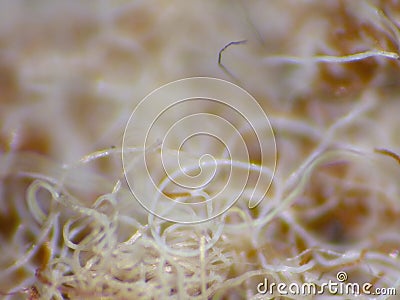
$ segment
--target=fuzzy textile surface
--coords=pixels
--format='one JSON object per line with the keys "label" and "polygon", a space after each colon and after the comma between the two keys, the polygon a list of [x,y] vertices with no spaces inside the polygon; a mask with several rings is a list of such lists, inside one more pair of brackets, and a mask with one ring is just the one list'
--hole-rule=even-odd
{"label": "fuzzy textile surface", "polygon": [[[336,0],[204,1],[162,0],[136,1],[114,0],[84,1],[42,0],[36,1],[0,0],[0,296],[5,299],[400,299],[400,104],[400,2],[393,0]],[[208,100],[192,105],[174,106],[177,126],[158,125],[151,132],[153,139],[145,149],[123,148],[124,131],[132,111],[152,91],[170,82],[189,77],[209,77],[227,80],[246,90],[256,101],[270,122],[274,139],[256,140],[246,129],[264,130],[259,114],[250,114],[248,120],[253,127],[241,127],[240,115],[225,111]],[[174,217],[208,215],[240,194],[239,198],[221,214],[206,222],[187,224],[165,220],[150,213],[135,198],[125,177],[121,155],[125,150],[131,154],[128,168],[147,201],[153,205],[158,203],[151,186],[161,190],[160,195],[175,200],[159,211],[167,211]],[[174,188],[163,167],[170,166],[178,153],[182,169],[172,169],[177,179],[185,176],[196,178],[195,166],[211,172],[211,162],[221,166],[209,186],[200,185],[195,189]],[[247,144],[248,162],[228,130],[183,118],[189,112],[203,112],[240,127],[235,133]],[[368,291],[325,290],[321,293],[277,290],[276,285],[315,287],[319,292],[329,281],[344,284],[371,285]],[[138,115],[132,141],[145,131],[151,112]],[[194,202],[208,199],[223,189],[223,201],[208,204],[204,211],[196,210]],[[264,188],[267,196],[254,209],[248,206],[250,195],[262,194]],[[163,143],[163,138],[171,127],[181,143]],[[261,176],[271,177],[271,187],[254,184],[261,169]],[[147,108],[155,115],[162,109],[164,99]],[[203,140],[202,129],[216,132],[216,138]],[[176,200],[189,204],[187,211],[175,209]],[[229,164],[221,152],[237,155]],[[148,170],[135,158],[145,156]],[[245,174],[249,179],[243,190],[239,187]],[[225,186],[227,178],[232,178],[233,185]],[[161,114],[154,121],[167,121]],[[184,140],[192,132],[202,133]]]}

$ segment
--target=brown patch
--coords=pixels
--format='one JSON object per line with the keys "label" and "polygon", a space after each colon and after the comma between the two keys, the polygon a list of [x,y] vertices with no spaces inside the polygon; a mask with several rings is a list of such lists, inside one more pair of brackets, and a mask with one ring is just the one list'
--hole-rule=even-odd
{"label": "brown patch", "polygon": [[[332,29],[327,34],[326,44],[332,48],[332,55],[348,55],[374,49],[397,52],[397,46],[388,35],[368,20],[360,20],[349,11],[345,2],[342,0],[336,10],[326,15]],[[383,72],[376,58],[369,58],[353,62],[345,63],[322,63],[318,65],[319,73],[313,85],[315,91],[325,94],[337,96],[352,95],[357,93],[368,87],[377,74]],[[397,64],[393,60],[391,64]]]}
{"label": "brown patch", "polygon": [[[389,227],[394,228],[399,215],[391,211],[391,207],[385,205],[388,203],[386,194],[378,192],[376,189],[369,190],[368,185],[368,175],[363,171],[357,171],[352,164],[344,162],[335,164],[328,164],[320,167],[312,176],[302,198],[294,207],[297,217],[304,224],[305,228],[322,240],[334,244],[345,244],[349,245],[363,239],[373,239],[379,231]],[[307,210],[311,210],[323,205],[329,201],[334,201],[329,209],[320,215],[308,217]],[[378,226],[371,232],[365,232],[364,227],[373,214],[379,214],[375,216],[381,220]],[[371,201],[376,201],[378,208],[372,210]]]}
{"label": "brown patch", "polygon": [[257,249],[251,248],[253,249],[249,249],[246,253],[246,262],[257,262],[258,260],[258,256],[259,250]]}
{"label": "brown patch", "polygon": [[39,249],[33,258],[33,262],[34,264],[39,266],[40,269],[44,269],[46,268],[49,261],[50,261],[51,255],[51,248],[49,242],[44,242],[39,248]]}
{"label": "brown patch", "polygon": [[0,213],[0,236],[2,236],[7,240],[11,239],[17,228],[20,222],[20,219],[17,212],[14,209],[5,214]]}
{"label": "brown patch", "polygon": [[316,84],[315,89],[324,93],[331,94],[335,96],[342,96],[356,93],[367,87],[367,86],[376,75],[378,68],[378,64],[374,58],[369,58],[360,61],[340,64],[321,64],[319,67],[319,71],[318,80]]}
{"label": "brown patch", "polygon": [[15,69],[6,63],[0,62],[0,105],[5,104],[9,104],[13,103],[17,100],[18,96],[19,84],[17,76]]}
{"label": "brown patch", "polygon": [[29,151],[34,152],[39,154],[48,155],[51,153],[52,147],[51,137],[44,128],[36,126],[26,126],[20,133],[16,133],[20,135],[17,139],[15,147],[16,148],[12,150],[25,151]]}
{"label": "brown patch", "polygon": [[[9,138],[4,134],[0,132],[0,154],[1,152],[5,152],[9,151],[10,148],[9,143]],[[1,123],[0,125],[1,127]]]}
{"label": "brown patch", "polygon": [[[260,215],[261,209],[261,205],[259,205],[251,209],[249,209],[249,213],[253,220],[254,219],[258,219],[258,218]],[[262,200],[265,201],[267,201],[267,199]]]}
{"label": "brown patch", "polygon": [[323,239],[336,244],[351,242],[357,239],[357,229],[360,229],[368,216],[368,209],[361,199],[361,200],[351,204],[342,202],[333,210],[310,222],[305,222],[308,229]]}

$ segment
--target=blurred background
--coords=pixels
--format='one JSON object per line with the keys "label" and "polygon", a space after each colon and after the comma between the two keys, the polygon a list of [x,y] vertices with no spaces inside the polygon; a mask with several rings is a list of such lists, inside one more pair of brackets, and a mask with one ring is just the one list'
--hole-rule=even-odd
{"label": "blurred background", "polygon": [[[400,209],[398,184],[400,143],[399,61],[377,55],[351,62],[316,62],[313,57],[324,55],[338,57],[369,51],[384,51],[396,54],[399,50],[400,1],[391,0],[371,1],[310,0],[234,1],[229,0],[207,1],[122,1],[0,0],[0,292],[6,297],[16,299],[46,299],[45,290],[53,288],[64,299],[101,298],[127,299],[160,297],[191,298],[259,299],[266,296],[257,294],[256,285],[266,275],[271,280],[288,282],[319,281],[335,278],[336,271],[345,269],[350,275],[350,282],[371,282],[380,287],[393,287],[400,274]],[[84,206],[91,207],[97,198],[112,191],[122,172],[119,150],[125,126],[135,105],[153,90],[171,81],[194,76],[208,76],[232,81],[247,90],[259,103],[269,117],[276,136],[279,157],[275,184],[270,196],[273,202],[253,211],[239,205],[226,220],[227,228],[216,242],[214,256],[222,260],[220,268],[211,260],[201,269],[201,254],[188,258],[176,258],[170,279],[163,279],[157,266],[164,252],[155,247],[153,267],[141,286],[135,285],[139,279],[129,279],[124,294],[104,292],[107,288],[97,282],[86,286],[75,279],[68,284],[56,280],[50,263],[60,255],[73,256],[74,250],[64,244],[61,230],[71,215],[63,205],[55,205],[58,222],[49,224],[35,215],[26,200],[34,194],[42,215],[51,211],[53,193],[35,190],[35,180],[55,185],[62,181],[66,189]],[[116,209],[133,217],[143,226],[121,227],[117,244],[127,240],[138,230],[151,242],[153,238],[146,228],[146,211],[124,198],[120,198]],[[313,165],[313,172],[292,200],[290,208],[279,212],[272,222],[263,222],[271,208],[293,192],[305,170],[311,169],[311,162],[321,155],[325,163]],[[345,152],[334,159],[323,155],[329,149],[360,151],[367,158],[349,158]],[[102,157],[87,164],[80,163],[86,155],[104,150]],[[229,46],[221,53],[223,68],[218,63],[219,52],[230,42],[243,40],[247,43]],[[93,277],[104,277],[110,269],[91,269]],[[229,225],[253,224],[253,231],[243,225],[239,231],[229,230]],[[284,57],[304,58],[309,60],[288,63]],[[137,294],[147,283],[155,289]],[[143,251],[141,247],[130,249],[132,256]],[[74,171],[65,177],[63,169],[72,167]],[[187,270],[188,261],[200,269]],[[173,262],[173,255],[162,258]],[[87,294],[79,294],[84,289],[92,290]],[[74,275],[74,268],[64,276]]]}

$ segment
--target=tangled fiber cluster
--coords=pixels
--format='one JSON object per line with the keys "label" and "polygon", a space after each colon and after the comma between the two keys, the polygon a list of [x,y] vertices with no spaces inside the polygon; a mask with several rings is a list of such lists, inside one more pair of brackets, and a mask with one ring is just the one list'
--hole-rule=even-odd
{"label": "tangled fiber cluster", "polygon": [[[284,297],[276,293],[263,295],[256,288],[266,277],[270,283],[314,283],[318,286],[336,278],[338,272],[346,272],[350,283],[370,282],[374,288],[400,288],[400,142],[398,49],[400,36],[396,20],[400,20],[400,5],[395,1],[242,1],[96,1],[42,1],[31,3],[23,1],[1,2],[0,17],[0,180],[0,293],[7,299],[261,299]],[[224,214],[206,223],[189,225],[166,222],[151,215],[134,200],[122,174],[120,145],[124,127],[133,108],[148,92],[171,80],[198,75],[220,77],[236,81],[254,96],[269,116],[276,138],[278,153],[276,174],[266,199],[253,209],[248,208],[247,194]],[[344,295],[332,295],[327,291],[320,295],[286,295],[292,299],[343,299]],[[247,44],[232,45],[223,52],[223,69],[217,65],[218,53],[227,43],[245,39]],[[345,299],[371,299],[371,295],[346,295]],[[380,299],[397,299],[386,295],[374,295]]]}

